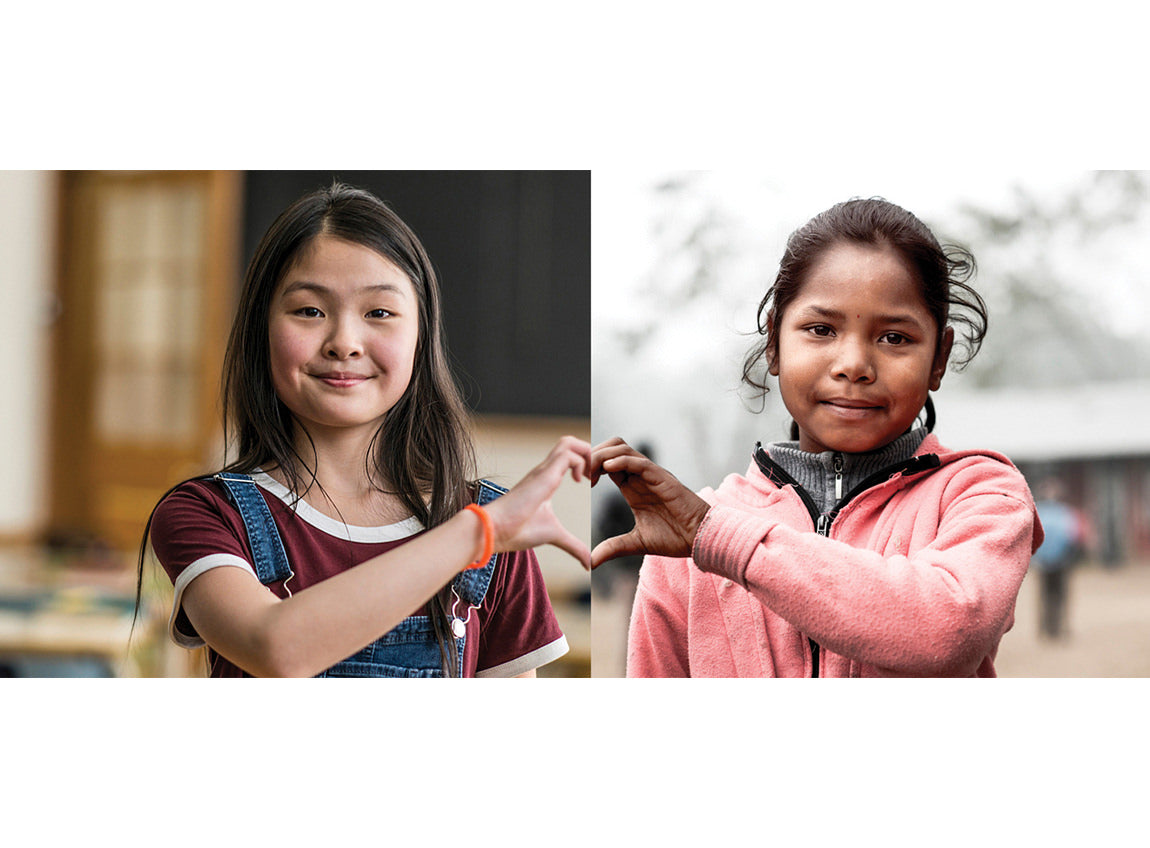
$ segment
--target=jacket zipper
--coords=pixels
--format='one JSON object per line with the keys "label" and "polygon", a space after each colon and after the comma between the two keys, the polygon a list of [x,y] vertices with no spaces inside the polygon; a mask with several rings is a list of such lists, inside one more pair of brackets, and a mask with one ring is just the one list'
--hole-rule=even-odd
{"label": "jacket zipper", "polygon": [[[757,443],[754,458],[759,468],[767,477],[778,485],[791,485],[806,507],[811,516],[818,534],[829,538],[831,526],[841,509],[859,494],[899,473],[907,475],[939,467],[941,462],[936,454],[928,454],[912,458],[905,462],[889,466],[869,476],[843,497],[842,492],[842,474],[845,462],[841,453],[835,453],[832,461],[835,474],[835,490],[836,504],[829,512],[821,514],[810,495],[784,470],[770,459],[759,443]],[[820,646],[813,638],[807,637],[812,653],[812,677],[819,677]]]}
{"label": "jacket zipper", "polygon": [[[833,456],[833,468],[835,475],[835,495],[836,505],[831,513],[824,513],[819,516],[816,530],[820,535],[829,538],[830,530],[834,515],[838,511],[842,497],[844,459],[842,454],[836,452]],[[807,637],[810,645],[812,654],[812,678],[820,677],[819,663],[820,659],[820,646],[813,638]]]}

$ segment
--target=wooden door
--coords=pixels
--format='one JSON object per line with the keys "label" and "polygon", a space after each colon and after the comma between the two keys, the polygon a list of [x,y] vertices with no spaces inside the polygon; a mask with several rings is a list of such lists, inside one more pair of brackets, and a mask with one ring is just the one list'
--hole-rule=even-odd
{"label": "wooden door", "polygon": [[59,315],[55,329],[56,373],[53,416],[52,532],[57,536],[97,539],[116,549],[132,550],[138,545],[145,522],[159,496],[176,481],[206,469],[221,451],[218,405],[219,374],[237,280],[241,181],[237,172],[65,172],[61,177]]}

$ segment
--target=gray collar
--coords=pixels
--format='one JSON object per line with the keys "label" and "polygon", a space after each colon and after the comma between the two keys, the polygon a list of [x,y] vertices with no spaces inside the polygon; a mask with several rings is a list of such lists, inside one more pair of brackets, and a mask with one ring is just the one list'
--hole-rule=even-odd
{"label": "gray collar", "polygon": [[[821,513],[829,512],[838,501],[836,489],[844,496],[868,477],[884,468],[911,459],[927,434],[925,428],[919,427],[904,434],[892,442],[874,451],[855,454],[830,451],[812,453],[801,450],[797,441],[776,442],[767,446],[766,450],[771,459],[792,477],[809,494]],[[841,458],[841,480],[836,479],[835,458]]]}

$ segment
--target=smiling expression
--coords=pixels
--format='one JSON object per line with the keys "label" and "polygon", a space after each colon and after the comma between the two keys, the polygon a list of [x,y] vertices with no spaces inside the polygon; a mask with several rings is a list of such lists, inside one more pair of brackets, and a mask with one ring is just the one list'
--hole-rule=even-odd
{"label": "smiling expression", "polygon": [[801,450],[812,452],[833,451],[856,453],[880,449],[908,430],[923,407],[929,391],[939,388],[953,339],[953,329],[947,328],[939,345],[938,328],[925,303],[916,269],[889,247],[842,242],[828,248],[807,273],[799,291],[774,328],[778,339],[777,355],[768,368],[778,379],[783,402],[799,428]]}
{"label": "smiling expression", "polygon": [[328,235],[320,235],[302,252],[277,286],[269,312],[270,365],[275,393],[314,438],[326,430],[375,432],[388,412],[404,394],[410,384],[418,335],[418,300],[410,279],[394,263],[369,248]]}

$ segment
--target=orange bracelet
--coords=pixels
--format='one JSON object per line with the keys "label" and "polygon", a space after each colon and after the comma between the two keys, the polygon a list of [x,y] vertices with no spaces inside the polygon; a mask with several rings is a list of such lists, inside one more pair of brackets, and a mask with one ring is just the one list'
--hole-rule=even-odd
{"label": "orange bracelet", "polygon": [[484,508],[476,504],[468,504],[465,509],[473,512],[478,516],[483,527],[484,537],[484,545],[483,552],[480,558],[465,568],[469,569],[483,568],[494,553],[494,534],[493,525],[489,516]]}

